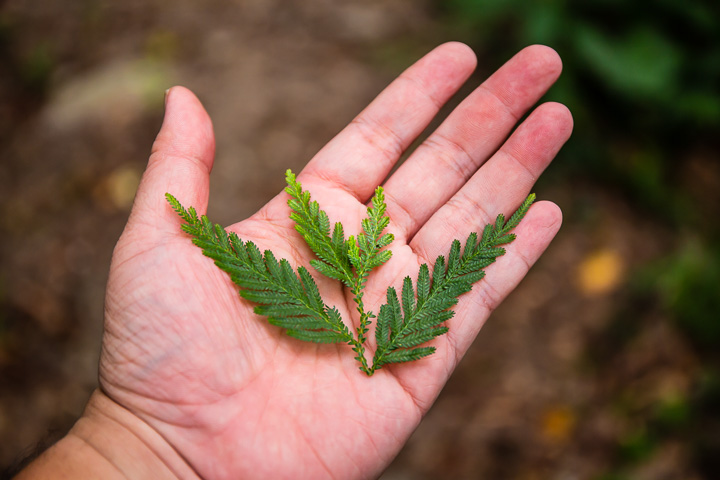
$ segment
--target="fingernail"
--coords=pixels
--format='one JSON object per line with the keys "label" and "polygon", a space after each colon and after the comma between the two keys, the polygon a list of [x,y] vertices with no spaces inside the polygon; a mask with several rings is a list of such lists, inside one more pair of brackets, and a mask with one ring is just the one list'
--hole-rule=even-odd
{"label": "fingernail", "polygon": [[167,106],[169,94],[171,90],[171,88],[167,88],[169,89],[165,90],[164,101],[165,106]]}

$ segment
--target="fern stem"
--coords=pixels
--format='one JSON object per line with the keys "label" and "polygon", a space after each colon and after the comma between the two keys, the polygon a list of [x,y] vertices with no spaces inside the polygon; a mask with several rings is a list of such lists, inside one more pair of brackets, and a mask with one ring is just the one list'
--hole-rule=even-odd
{"label": "fern stem", "polygon": [[353,338],[353,349],[357,355],[356,359],[361,363],[360,370],[369,375],[372,374],[365,355],[365,343],[367,339],[367,333],[373,316],[372,312],[366,312],[362,298],[363,296],[362,291],[364,288],[364,279],[367,275],[362,272],[362,277],[360,273],[356,272],[353,284],[352,292],[357,306],[357,310],[360,315],[359,324],[356,330],[357,338]]}
{"label": "fern stem", "polygon": [[[460,241],[454,240],[446,265],[443,256],[439,257],[433,268],[433,281],[429,294],[415,310],[410,312],[403,306],[405,318],[397,330],[393,332],[388,342],[377,349],[373,358],[373,364],[368,373],[370,375],[387,363],[385,359],[387,355],[399,349],[405,334],[411,330],[417,318],[421,318],[426,309],[437,301],[448,301],[448,309],[456,304],[459,296],[469,291],[473,284],[484,277],[484,269],[495,261],[498,256],[504,254],[505,250],[499,246],[514,241],[515,235],[510,233],[520,222],[535,199],[535,195],[531,193],[507,222],[502,214],[498,216],[495,223],[486,226],[479,241],[473,232],[469,237],[461,256],[460,251]],[[447,328],[438,326],[442,321],[432,328],[439,328],[433,335],[435,336]],[[472,262],[483,259],[475,268],[469,268]],[[405,280],[412,286],[409,277]],[[427,347],[433,349],[428,351],[433,352],[435,347]],[[435,272],[439,267],[441,272]]]}

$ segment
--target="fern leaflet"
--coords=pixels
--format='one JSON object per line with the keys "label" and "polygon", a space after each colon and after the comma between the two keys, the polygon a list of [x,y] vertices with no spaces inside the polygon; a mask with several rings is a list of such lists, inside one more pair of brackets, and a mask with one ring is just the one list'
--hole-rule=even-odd
{"label": "fern leaflet", "polygon": [[337,308],[326,306],[310,273],[303,266],[299,267],[297,275],[287,260],[277,260],[272,252],[267,249],[263,254],[253,242],[244,242],[234,233],[228,233],[219,225],[213,225],[206,216],[199,217],[193,207],[186,210],[169,192],[165,197],[185,222],[181,229],[193,237],[193,243],[202,249],[204,255],[212,258],[217,266],[230,275],[232,281],[240,287],[240,296],[258,304],[253,311],[260,315],[267,316],[270,323],[285,329],[288,335],[304,340],[319,343],[350,343],[355,339],[342,320]]}
{"label": "fern leaflet", "polygon": [[363,292],[368,275],[375,268],[386,262],[392,255],[391,250],[382,250],[394,240],[393,234],[383,232],[390,222],[386,213],[383,188],[378,186],[367,210],[367,217],[361,221],[362,232],[345,240],[343,226],[336,222],[331,236],[328,215],[319,206],[316,201],[311,201],[309,192],[304,191],[291,170],[286,171],[286,191],[291,197],[288,203],[292,210],[290,218],[295,221],[296,228],[319,259],[310,260],[310,264],[321,273],[331,278],[342,281],[352,292],[359,316],[359,320],[356,335],[351,344],[361,365],[361,370],[369,374],[371,369],[365,356],[365,344],[373,313],[365,310],[363,299]]}
{"label": "fern leaflet", "polygon": [[310,261],[311,265],[317,270],[324,275],[342,282],[348,287],[352,286],[353,274],[347,251],[347,245],[342,224],[338,222],[334,225],[332,235],[330,233],[330,222],[327,214],[319,208],[318,202],[310,200],[310,192],[304,191],[291,170],[286,170],[286,181],[288,185],[285,190],[291,197],[288,204],[292,210],[290,217],[295,223],[295,228],[303,237],[306,243],[318,258]]}
{"label": "fern leaflet", "polygon": [[535,199],[532,193],[506,223],[503,214],[498,215],[496,222],[485,227],[479,241],[475,232],[469,235],[461,252],[461,243],[457,240],[453,241],[447,260],[442,255],[438,256],[433,267],[432,280],[427,264],[421,265],[414,290],[410,276],[404,279],[400,300],[393,286],[387,290],[387,303],[381,306],[377,320],[376,333],[377,348],[373,360],[372,371],[376,370],[387,364],[416,360],[434,353],[436,347],[419,346],[448,331],[443,323],[454,316],[452,308],[457,304],[459,296],[471,290],[472,285],[485,277],[484,269],[506,252],[501,246],[510,242],[516,237],[510,231],[518,225]]}

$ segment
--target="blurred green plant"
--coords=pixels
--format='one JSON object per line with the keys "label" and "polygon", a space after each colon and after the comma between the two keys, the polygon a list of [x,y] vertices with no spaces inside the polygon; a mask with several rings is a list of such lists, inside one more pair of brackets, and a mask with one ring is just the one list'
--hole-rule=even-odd
{"label": "blurred green plant", "polygon": [[28,88],[39,93],[44,93],[48,86],[51,75],[55,67],[55,62],[52,57],[49,46],[45,44],[39,44],[30,51],[22,60],[20,73],[24,83]]}
{"label": "blurred green plant", "polygon": [[628,355],[629,350],[635,348],[633,339],[659,321],[667,322],[669,328],[685,339],[680,343],[693,346],[692,358],[701,364],[683,368],[690,384],[687,389],[674,389],[660,394],[650,403],[646,403],[646,398],[630,378],[614,383],[615,387],[608,397],[608,403],[617,419],[637,426],[616,438],[616,456],[609,465],[608,478],[649,461],[661,452],[664,444],[678,442],[686,448],[698,472],[717,472],[720,467],[718,425],[720,414],[720,367],[718,363],[717,346],[720,341],[720,321],[717,314],[720,309],[720,245],[697,235],[686,234],[677,240],[678,246],[663,257],[639,268],[634,272],[626,290],[617,305],[612,319],[598,337],[589,343],[587,354],[595,371],[612,378],[623,375],[612,371],[618,360]]}
{"label": "blurred green plant", "polygon": [[548,96],[569,106],[576,120],[576,130],[551,173],[580,175],[620,187],[636,201],[668,220],[682,221],[683,207],[667,208],[668,205],[686,205],[684,193],[675,180],[687,150],[699,144],[714,144],[720,124],[720,31],[716,20],[720,17],[720,3],[713,0],[695,0],[687,2],[664,0],[626,2],[619,0],[438,0],[435,5],[453,36],[468,43],[474,48],[485,65],[496,65],[525,45],[539,43],[551,46],[561,54],[565,67],[563,75]]}
{"label": "blurred green plant", "polygon": [[21,27],[8,15],[0,11],[0,77],[0,105],[2,105],[2,115],[0,115],[0,143],[4,142],[18,125],[22,124],[22,120],[41,105],[48,93],[52,75],[57,66],[57,62],[52,47],[52,43],[45,41],[35,41],[28,45],[24,45],[19,39],[22,33]]}
{"label": "blurred green plant", "polygon": [[659,428],[670,430],[678,430],[688,425],[692,417],[693,411],[693,407],[685,396],[675,393],[661,398],[654,407],[652,415]]}
{"label": "blurred green plant", "polygon": [[695,343],[712,350],[716,350],[720,341],[720,319],[717,314],[720,310],[720,247],[699,244],[692,241],[670,259],[661,271],[658,279],[659,287],[663,300],[681,327]]}
{"label": "blurred green plant", "polygon": [[638,462],[646,459],[651,456],[657,447],[657,440],[644,428],[639,428],[630,432],[619,440],[619,452],[623,460],[630,463]]}
{"label": "blurred green plant", "polygon": [[669,315],[680,330],[684,332],[697,349],[710,353],[716,352],[720,339],[720,270],[720,244],[708,242],[700,238],[693,237],[683,241],[679,247],[664,258],[643,267],[636,274],[636,290],[639,295],[655,295],[658,303]]}
{"label": "blurred green plant", "polygon": [[20,48],[16,41],[20,28],[8,17],[0,14],[0,57],[3,61],[5,68],[4,74],[30,93],[44,94],[49,84],[50,77],[56,65],[52,52],[50,44],[42,41],[35,43],[31,48]]}

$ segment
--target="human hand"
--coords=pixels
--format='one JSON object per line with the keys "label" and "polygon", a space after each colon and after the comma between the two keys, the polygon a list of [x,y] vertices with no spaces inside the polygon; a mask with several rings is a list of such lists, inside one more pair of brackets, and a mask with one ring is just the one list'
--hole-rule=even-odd
{"label": "human hand", "polygon": [[[211,122],[196,98],[184,88],[174,88],[168,93],[165,117],[125,230],[114,252],[106,298],[105,330],[100,366],[100,390],[91,401],[86,417],[112,419],[150,448],[170,476],[199,476],[206,479],[245,478],[375,478],[391,462],[425,414],[493,309],[521,280],[558,231],[562,215],[555,204],[537,201],[517,230],[518,237],[480,283],[460,298],[446,335],[433,340],[437,353],[418,362],[383,367],[371,379],[360,372],[348,345],[307,344],[287,337],[253,312],[252,305],[239,297],[231,280],[193,246],[163,195],[168,191],[203,214],[207,206],[214,147]],[[416,277],[419,266],[446,252],[451,242],[516,209],[572,131],[572,119],[565,106],[549,103],[540,106],[511,134],[517,122],[559,76],[561,65],[557,54],[544,46],[525,48],[467,97],[383,185],[391,223],[387,230],[395,235],[392,259],[371,275],[363,300],[369,310],[377,311],[388,285],[398,286],[404,276]],[[358,228],[374,188],[383,182],[402,154],[473,71],[476,58],[466,46],[453,43],[440,46],[407,70],[304,168],[297,178],[334,221]],[[288,217],[287,194],[281,193],[250,218],[227,228],[299,266],[312,256]],[[327,304],[336,306],[346,319],[357,320],[352,296],[336,282],[317,275],[316,280]],[[93,444],[92,421],[74,432],[87,444]]]}

